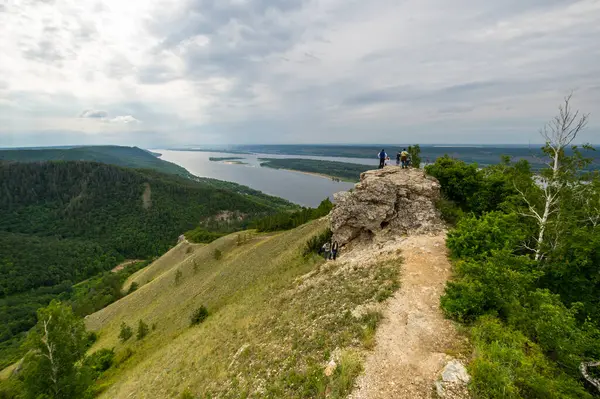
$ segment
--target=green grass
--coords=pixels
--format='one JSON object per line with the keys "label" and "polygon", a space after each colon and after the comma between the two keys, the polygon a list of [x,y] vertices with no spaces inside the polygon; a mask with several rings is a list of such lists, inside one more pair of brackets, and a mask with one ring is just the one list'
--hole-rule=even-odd
{"label": "green grass", "polygon": [[[398,288],[399,260],[393,260],[351,267],[341,262],[326,262],[318,256],[302,256],[302,249],[307,240],[325,230],[327,222],[318,220],[283,233],[257,235],[238,246],[235,234],[221,238],[207,245],[182,244],[129,280],[141,282],[139,290],[86,319],[88,327],[98,331],[99,337],[93,349],[115,347],[119,365],[108,371],[99,385],[104,389],[103,398],[151,397],[198,398],[213,397],[236,398],[245,397],[288,398],[345,397],[350,391],[356,377],[360,372],[364,351],[373,345],[374,331],[382,316],[374,311],[353,317],[352,310],[378,302],[382,285]],[[122,320],[133,326],[139,319],[157,327],[141,341],[130,340],[122,345],[117,338]],[[190,327],[190,315],[202,305],[207,307],[209,315],[203,323]],[[325,376],[324,367],[336,353],[338,366],[331,375]],[[180,285],[173,285],[176,270],[183,272]],[[221,250],[222,256],[217,260],[214,251]]]}

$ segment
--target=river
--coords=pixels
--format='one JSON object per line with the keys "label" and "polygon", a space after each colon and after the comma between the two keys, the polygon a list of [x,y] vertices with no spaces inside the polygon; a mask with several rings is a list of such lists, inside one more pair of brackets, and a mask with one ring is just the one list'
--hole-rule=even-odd
{"label": "river", "polygon": [[[240,154],[193,151],[177,151],[157,149],[151,150],[161,154],[161,159],[180,165],[196,176],[213,178],[238,183],[274,196],[280,197],[301,205],[315,207],[324,199],[328,197],[333,199],[333,194],[340,191],[346,191],[353,187],[353,183],[332,181],[331,179],[299,172],[274,169],[260,166],[259,158],[299,158],[325,160],[373,165],[373,169],[377,167],[377,160],[372,160],[357,158],[319,157],[313,156],[295,156],[264,154]],[[232,164],[210,161],[209,157],[239,157],[244,164]]]}

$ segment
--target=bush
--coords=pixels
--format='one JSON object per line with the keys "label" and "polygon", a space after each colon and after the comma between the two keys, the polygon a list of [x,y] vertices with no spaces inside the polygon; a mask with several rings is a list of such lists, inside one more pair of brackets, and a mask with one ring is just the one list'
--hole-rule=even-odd
{"label": "bush", "polygon": [[84,366],[88,367],[91,371],[93,375],[93,379],[97,379],[101,374],[107,370],[113,365],[115,356],[114,350],[110,349],[100,349],[84,359]]}
{"label": "bush", "polygon": [[142,340],[149,332],[149,328],[147,324],[142,321],[144,320],[139,320],[138,325],[137,334],[136,336],[137,340]]}
{"label": "bush", "polygon": [[121,342],[125,342],[130,339],[133,335],[133,331],[131,327],[130,327],[124,322],[122,322],[120,328],[119,338]]}
{"label": "bush", "polygon": [[97,341],[98,337],[96,333],[94,332],[88,332],[87,337],[87,345],[88,349],[90,347]]}
{"label": "bush", "polygon": [[462,161],[454,159],[446,155],[437,159],[435,163],[431,165],[427,165],[425,169],[428,174],[438,179],[441,185],[442,192],[447,199],[452,201],[464,210],[468,210],[470,205],[470,200],[481,187],[483,182],[483,174],[479,172],[476,164],[467,164]]}
{"label": "bush", "polygon": [[128,347],[123,350],[119,352],[116,353],[114,360],[114,365],[118,367],[132,357],[134,353],[132,349]]}
{"label": "bush", "polygon": [[132,282],[128,290],[128,294],[130,294],[134,292],[139,288],[139,284],[136,282]]}
{"label": "bush", "polygon": [[180,397],[180,399],[194,399],[195,397],[187,387],[181,394]]}
{"label": "bush", "polygon": [[179,269],[177,269],[175,273],[174,283],[176,286],[180,285],[181,281],[183,277],[183,274],[181,270]]}
{"label": "bush", "polygon": [[214,253],[213,254],[214,259],[218,261],[219,260],[222,258],[222,253],[219,249],[215,249]]}
{"label": "bush", "polygon": [[451,225],[455,225],[460,219],[464,214],[463,210],[459,207],[452,201],[442,197],[436,201],[436,207],[440,212],[442,219],[447,223]]}
{"label": "bush", "polygon": [[207,318],[209,314],[207,309],[203,304],[202,306],[194,311],[191,317],[191,326],[196,325],[201,323]]}
{"label": "bush", "polygon": [[552,398],[561,399],[571,398],[592,399],[576,378],[572,378],[558,370],[556,366],[544,356],[539,346],[520,332],[507,327],[499,319],[487,316],[482,318],[471,331],[472,338],[477,356],[468,367],[472,378],[471,389],[475,397],[498,399]]}
{"label": "bush", "polygon": [[579,325],[576,316],[583,305],[577,304],[568,309],[562,302],[559,295],[553,294],[549,290],[538,289],[527,293],[523,301],[523,307],[513,313],[509,319],[510,325],[517,327],[529,338],[538,343],[542,350],[553,359],[565,366],[576,375],[579,364],[588,357],[596,359],[600,356],[600,345],[596,337],[599,333],[598,329],[589,324]]}
{"label": "bush", "polygon": [[314,253],[315,254],[319,253],[322,247],[326,242],[330,242],[332,238],[333,234],[331,230],[327,229],[321,233],[310,238],[306,243],[303,250],[303,256],[307,256]]}
{"label": "bush", "polygon": [[494,252],[490,258],[483,260],[469,260],[458,262],[456,266],[456,271],[459,278],[448,283],[441,299],[441,306],[448,317],[465,322],[471,322],[485,314],[499,315],[506,318],[512,308],[519,306],[520,298],[533,287],[533,283],[542,274],[534,269],[535,265],[530,258],[522,256],[515,256],[506,251]]}
{"label": "bush", "polygon": [[525,241],[526,235],[520,227],[519,215],[513,214],[504,214],[500,212],[492,212],[478,218],[472,215],[461,219],[458,223],[455,229],[448,233],[447,245],[450,250],[453,257],[465,259],[472,258],[480,258],[488,256],[494,251],[504,250],[509,253],[516,252],[521,244]]}

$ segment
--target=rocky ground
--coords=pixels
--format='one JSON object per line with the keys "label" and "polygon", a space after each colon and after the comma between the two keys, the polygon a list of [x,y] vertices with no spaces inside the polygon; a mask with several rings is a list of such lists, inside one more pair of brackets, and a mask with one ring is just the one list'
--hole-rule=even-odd
{"label": "rocky ground", "polygon": [[[384,320],[377,331],[375,349],[367,357],[364,373],[359,379],[350,399],[412,399],[436,397],[435,383],[441,379],[442,370],[453,358],[447,354],[460,345],[460,340],[452,323],[445,319],[439,307],[439,300],[451,271],[451,266],[447,259],[444,233],[433,236],[422,235],[406,237],[400,240],[397,246],[402,252],[403,262],[401,276],[401,288],[393,298],[389,300],[384,310]],[[445,395],[454,398],[465,397],[462,389],[458,388],[453,396]]]}

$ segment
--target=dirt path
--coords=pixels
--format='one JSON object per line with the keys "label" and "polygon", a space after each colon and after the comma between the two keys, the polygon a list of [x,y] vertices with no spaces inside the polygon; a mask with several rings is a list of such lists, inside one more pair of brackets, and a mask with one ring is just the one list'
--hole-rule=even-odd
{"label": "dirt path", "polygon": [[445,352],[453,347],[458,338],[452,323],[444,318],[439,307],[439,298],[451,273],[451,266],[447,258],[445,243],[445,235],[408,237],[399,244],[404,259],[401,277],[401,287],[394,297],[390,299],[384,311],[385,318],[376,334],[376,347],[367,357],[363,374],[358,380],[350,399],[414,399],[435,397],[433,385],[449,358]]}

